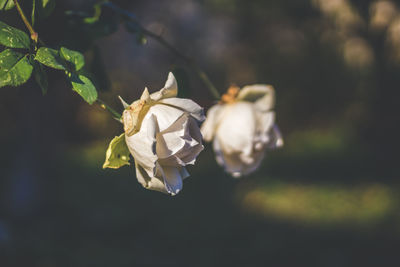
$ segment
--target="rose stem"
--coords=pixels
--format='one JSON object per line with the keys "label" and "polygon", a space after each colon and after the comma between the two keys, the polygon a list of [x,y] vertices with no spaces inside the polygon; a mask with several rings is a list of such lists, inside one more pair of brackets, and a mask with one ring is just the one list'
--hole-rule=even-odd
{"label": "rose stem", "polygon": [[219,100],[221,96],[217,89],[211,81],[206,73],[197,65],[193,59],[183,54],[161,36],[153,32],[148,30],[141,25],[133,14],[122,9],[114,4],[107,1],[102,4],[109,7],[116,12],[121,14],[126,18],[136,23],[139,28],[141,33],[157,41],[171,52],[186,62],[186,63],[197,75],[207,87],[212,95],[218,100]]}

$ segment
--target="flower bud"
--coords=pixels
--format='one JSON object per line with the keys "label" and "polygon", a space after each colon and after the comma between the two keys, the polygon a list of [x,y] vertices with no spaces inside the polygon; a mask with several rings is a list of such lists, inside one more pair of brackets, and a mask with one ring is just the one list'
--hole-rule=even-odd
{"label": "flower bud", "polygon": [[274,104],[274,90],[272,86],[266,85],[253,85],[246,86],[240,90],[238,87],[231,87],[226,94],[222,96],[221,102],[210,108],[207,114],[207,118],[203,124],[201,130],[205,141],[213,141],[213,147],[216,157],[216,161],[229,173],[234,177],[239,177],[250,173],[258,168],[265,154],[266,149],[274,149],[283,145],[283,140],[280,132],[275,122],[275,112],[272,111]]}
{"label": "flower bud", "polygon": [[178,88],[176,80],[172,73],[170,73],[164,88],[150,95],[146,87],[140,99],[128,106],[123,113],[123,119],[125,134],[125,140],[129,150],[135,161],[136,173],[138,181],[146,188],[159,191],[173,195],[177,194],[182,188],[184,179],[189,176],[185,166],[189,164],[194,164],[197,156],[203,149],[201,133],[198,124],[205,119],[203,109],[197,104],[191,100],[187,99],[176,98]]}

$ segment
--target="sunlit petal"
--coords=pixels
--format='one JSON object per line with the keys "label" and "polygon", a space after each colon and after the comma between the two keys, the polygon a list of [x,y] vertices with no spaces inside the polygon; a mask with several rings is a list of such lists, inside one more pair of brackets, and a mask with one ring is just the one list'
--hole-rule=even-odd
{"label": "sunlit petal", "polygon": [[189,99],[175,98],[167,98],[159,101],[159,103],[161,103],[172,106],[187,112],[193,117],[200,122],[201,122],[205,119],[204,112],[203,108],[193,101]]}

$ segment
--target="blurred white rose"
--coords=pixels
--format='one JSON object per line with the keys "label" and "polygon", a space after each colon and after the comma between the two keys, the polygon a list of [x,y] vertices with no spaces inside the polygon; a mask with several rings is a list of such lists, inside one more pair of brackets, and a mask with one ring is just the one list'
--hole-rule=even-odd
{"label": "blurred white rose", "polygon": [[176,98],[177,92],[177,83],[172,73],[169,73],[168,79],[163,89],[150,95],[146,87],[140,99],[134,102],[129,106],[124,102],[125,109],[123,113],[123,119],[125,134],[125,140],[130,152],[135,160],[137,179],[145,188],[175,195],[182,189],[183,179],[190,175],[184,167],[188,164],[194,164],[196,157],[203,149],[202,138],[198,123],[205,119],[203,109],[197,104],[191,100]]}
{"label": "blurred white rose", "polygon": [[272,110],[274,105],[274,90],[271,85],[256,85],[246,86],[240,90],[238,87],[231,87],[226,94],[222,97],[221,102],[210,108],[207,114],[207,118],[203,124],[201,130],[205,141],[213,141],[213,146],[217,162],[229,173],[234,177],[239,177],[250,173],[258,168],[265,154],[266,149],[274,149],[283,145],[283,140],[280,132],[275,122],[275,114]]}

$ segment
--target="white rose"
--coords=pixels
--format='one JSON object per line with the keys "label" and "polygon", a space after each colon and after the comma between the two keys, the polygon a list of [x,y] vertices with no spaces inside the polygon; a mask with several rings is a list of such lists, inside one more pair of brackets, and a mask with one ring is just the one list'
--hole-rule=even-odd
{"label": "white rose", "polygon": [[172,73],[169,73],[168,79],[163,89],[150,95],[146,87],[140,99],[128,106],[124,101],[123,103],[126,109],[123,113],[123,120],[125,132],[125,140],[130,152],[135,160],[137,179],[145,188],[175,195],[182,189],[183,181],[189,174],[185,167],[188,164],[194,164],[197,156],[203,149],[202,138],[198,123],[205,119],[203,109],[197,104],[191,100],[176,98],[177,92],[177,83]]}
{"label": "white rose", "polygon": [[261,162],[265,154],[265,149],[273,149],[283,145],[283,140],[280,132],[275,122],[275,114],[272,110],[274,105],[274,90],[272,86],[264,85],[253,85],[246,86],[240,90],[236,87],[231,87],[228,91],[222,98],[220,103],[211,107],[207,113],[207,118],[203,124],[201,130],[205,141],[209,141],[213,140],[213,147],[217,161],[226,171],[236,178],[250,173],[257,169]]}

